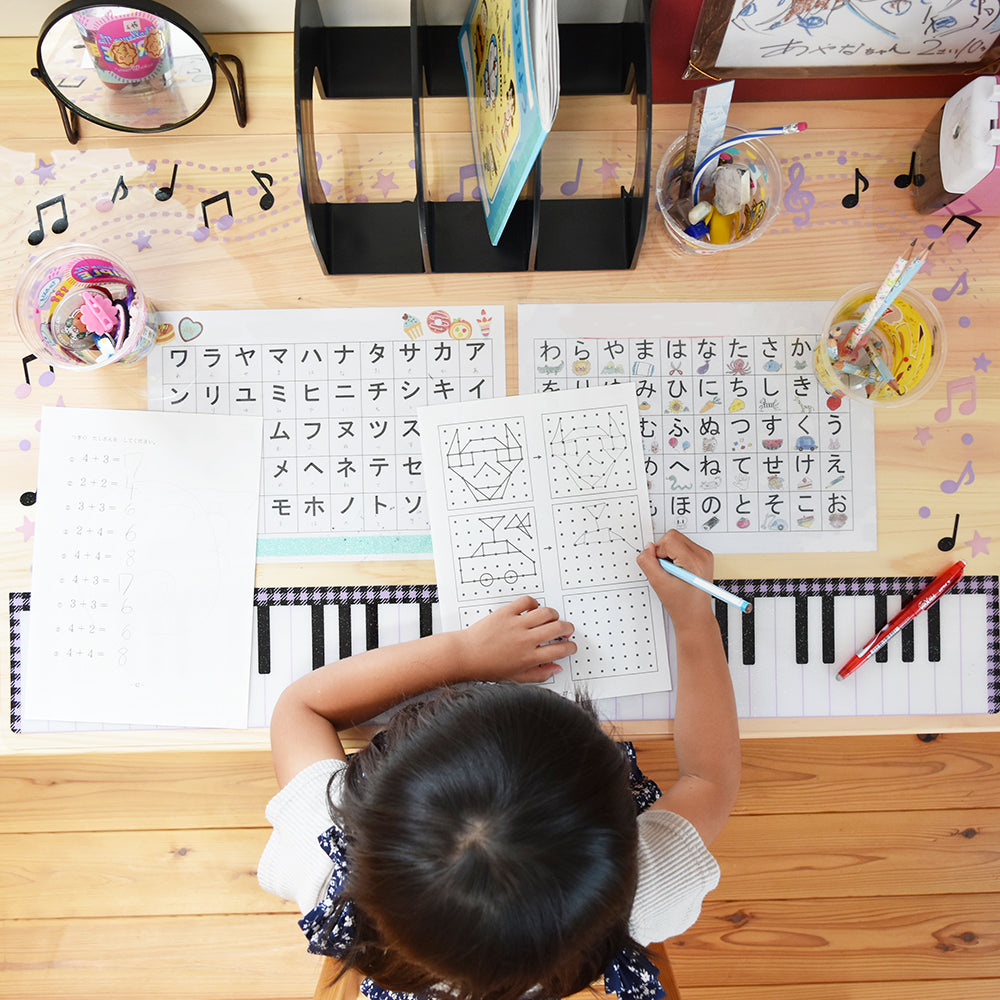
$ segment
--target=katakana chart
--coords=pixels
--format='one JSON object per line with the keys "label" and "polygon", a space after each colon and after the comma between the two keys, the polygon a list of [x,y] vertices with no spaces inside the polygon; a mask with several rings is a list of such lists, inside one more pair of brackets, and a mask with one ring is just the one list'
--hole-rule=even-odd
{"label": "katakana chart", "polygon": [[159,313],[160,335],[148,363],[149,408],[178,412],[260,414],[264,421],[257,559],[353,559],[431,556],[431,545],[416,408],[429,404],[487,399],[505,392],[504,316],[502,306],[464,306]]}

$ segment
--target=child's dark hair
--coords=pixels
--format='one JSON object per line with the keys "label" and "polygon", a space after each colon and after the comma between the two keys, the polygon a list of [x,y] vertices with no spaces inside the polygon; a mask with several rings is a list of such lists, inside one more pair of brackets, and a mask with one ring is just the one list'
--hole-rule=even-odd
{"label": "child's dark hair", "polygon": [[498,683],[443,690],[428,701],[400,709],[388,727],[351,760],[345,773],[342,802],[332,813],[348,839],[349,871],[343,897],[353,899],[356,921],[355,942],[344,958],[345,967],[357,967],[384,988],[417,993],[445,992],[453,1000],[516,1000],[522,996],[563,997],[593,982],[623,947],[633,946],[627,926],[637,882],[637,812],[628,786],[629,762],[620,748],[604,733],[589,702],[576,703],[535,685]]}

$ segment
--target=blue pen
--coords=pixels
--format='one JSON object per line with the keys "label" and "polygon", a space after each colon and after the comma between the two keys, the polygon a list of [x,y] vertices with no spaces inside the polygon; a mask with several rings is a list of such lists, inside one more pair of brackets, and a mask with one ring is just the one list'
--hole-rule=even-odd
{"label": "blue pen", "polygon": [[705,580],[667,560],[660,558],[657,560],[666,572],[714,597],[723,601],[735,607],[745,613],[749,613],[753,610],[751,603],[717,586],[713,583]]}

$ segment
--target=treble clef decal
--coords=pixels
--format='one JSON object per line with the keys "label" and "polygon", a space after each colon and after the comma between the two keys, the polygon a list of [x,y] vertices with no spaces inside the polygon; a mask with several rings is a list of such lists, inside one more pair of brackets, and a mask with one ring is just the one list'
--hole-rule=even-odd
{"label": "treble clef decal", "polygon": [[810,210],[815,202],[815,196],[809,191],[805,190],[800,186],[805,178],[805,169],[801,162],[795,160],[789,168],[788,173],[789,184],[784,194],[783,201],[785,210],[794,213],[803,213],[795,215],[793,222],[796,227],[807,225],[810,220]]}

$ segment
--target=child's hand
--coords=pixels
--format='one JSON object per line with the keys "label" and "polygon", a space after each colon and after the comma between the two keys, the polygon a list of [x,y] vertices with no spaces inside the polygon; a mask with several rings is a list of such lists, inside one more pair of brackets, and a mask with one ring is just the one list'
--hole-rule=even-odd
{"label": "child's hand", "polygon": [[654,544],[649,544],[638,557],[637,561],[669,614],[675,627],[682,627],[693,618],[701,619],[706,612],[712,613],[711,597],[699,589],[669,574],[659,565],[658,558],[669,559],[681,567],[708,581],[712,581],[714,574],[714,558],[711,552],[697,544],[677,530],[670,530]]}
{"label": "child's hand", "polygon": [[540,606],[534,598],[524,595],[473,624],[460,633],[463,643],[463,659],[470,680],[511,680],[521,682],[538,682],[546,680],[563,669],[553,661],[577,652],[577,645],[569,637],[574,631],[574,625],[562,620],[554,609]]}

